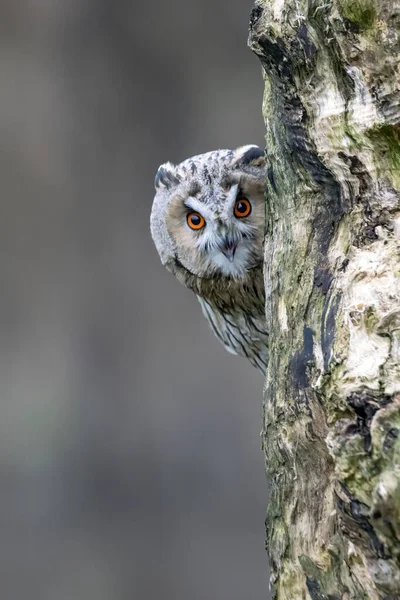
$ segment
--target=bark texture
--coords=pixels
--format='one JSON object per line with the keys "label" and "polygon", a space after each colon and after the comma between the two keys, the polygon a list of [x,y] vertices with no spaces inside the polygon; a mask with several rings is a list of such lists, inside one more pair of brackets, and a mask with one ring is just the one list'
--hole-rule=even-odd
{"label": "bark texture", "polygon": [[250,26],[250,47],[260,58],[266,73],[264,111],[267,132],[266,143],[270,163],[266,192],[267,228],[265,242],[266,315],[270,334],[269,362],[265,388],[263,444],[272,487],[267,519],[267,545],[270,558],[273,595],[278,600],[400,599],[400,100],[400,3],[396,0],[258,0],[253,10]]}

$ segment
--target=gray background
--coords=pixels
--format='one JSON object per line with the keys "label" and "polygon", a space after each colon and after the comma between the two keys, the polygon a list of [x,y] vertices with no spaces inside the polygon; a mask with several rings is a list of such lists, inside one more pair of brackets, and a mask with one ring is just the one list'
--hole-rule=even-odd
{"label": "gray background", "polygon": [[251,0],[152,1],[97,0],[3,0],[0,6],[0,167],[2,194],[0,228],[1,263],[0,414],[0,597],[5,599],[56,600],[109,600],[155,598],[186,600],[267,598],[267,562],[264,546],[266,484],[260,447],[262,378],[246,361],[227,355],[208,328],[194,297],[162,269],[150,238],[148,225],[156,167],[165,160],[179,161],[195,153],[250,143],[263,144],[261,68],[245,44]]}

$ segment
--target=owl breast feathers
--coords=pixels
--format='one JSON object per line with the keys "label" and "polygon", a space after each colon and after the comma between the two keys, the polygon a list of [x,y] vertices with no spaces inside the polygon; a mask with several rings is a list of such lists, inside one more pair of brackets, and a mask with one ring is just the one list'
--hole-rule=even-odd
{"label": "owl breast feathers", "polygon": [[257,146],[249,145],[233,150],[218,150],[190,158],[175,166],[168,162],[159,167],[155,179],[156,192],[151,213],[151,233],[162,262],[183,284],[195,293],[215,334],[229,352],[247,357],[254,366],[265,373],[268,336],[265,323],[263,270],[264,206],[264,187],[266,168],[264,151]]}

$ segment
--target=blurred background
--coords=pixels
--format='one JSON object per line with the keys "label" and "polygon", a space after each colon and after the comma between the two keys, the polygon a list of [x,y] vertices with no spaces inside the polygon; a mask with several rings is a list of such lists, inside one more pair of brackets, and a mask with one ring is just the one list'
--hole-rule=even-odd
{"label": "blurred background", "polygon": [[0,228],[1,265],[0,412],[0,597],[9,600],[109,600],[155,598],[186,600],[268,598],[267,560],[264,548],[264,521],[267,494],[260,440],[263,379],[247,362],[226,353],[208,327],[194,296],[162,268],[148,232],[154,177],[158,164],[214,149],[263,142],[261,68],[246,46],[248,19],[253,0],[157,0],[150,2],[111,0],[2,0],[0,7],[0,169],[2,193]]}

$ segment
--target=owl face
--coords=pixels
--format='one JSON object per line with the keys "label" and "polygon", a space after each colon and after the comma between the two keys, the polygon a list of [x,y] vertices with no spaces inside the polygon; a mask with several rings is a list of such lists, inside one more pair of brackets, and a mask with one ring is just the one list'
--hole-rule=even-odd
{"label": "owl face", "polygon": [[216,277],[240,278],[248,271],[260,265],[263,259],[264,211],[265,152],[256,146],[245,146],[234,151],[226,150],[212,152],[191,158],[176,166],[167,163],[159,168],[156,177],[156,195],[153,206],[151,225],[153,237],[163,262],[168,265],[171,260],[179,263],[191,273],[200,277]]}

